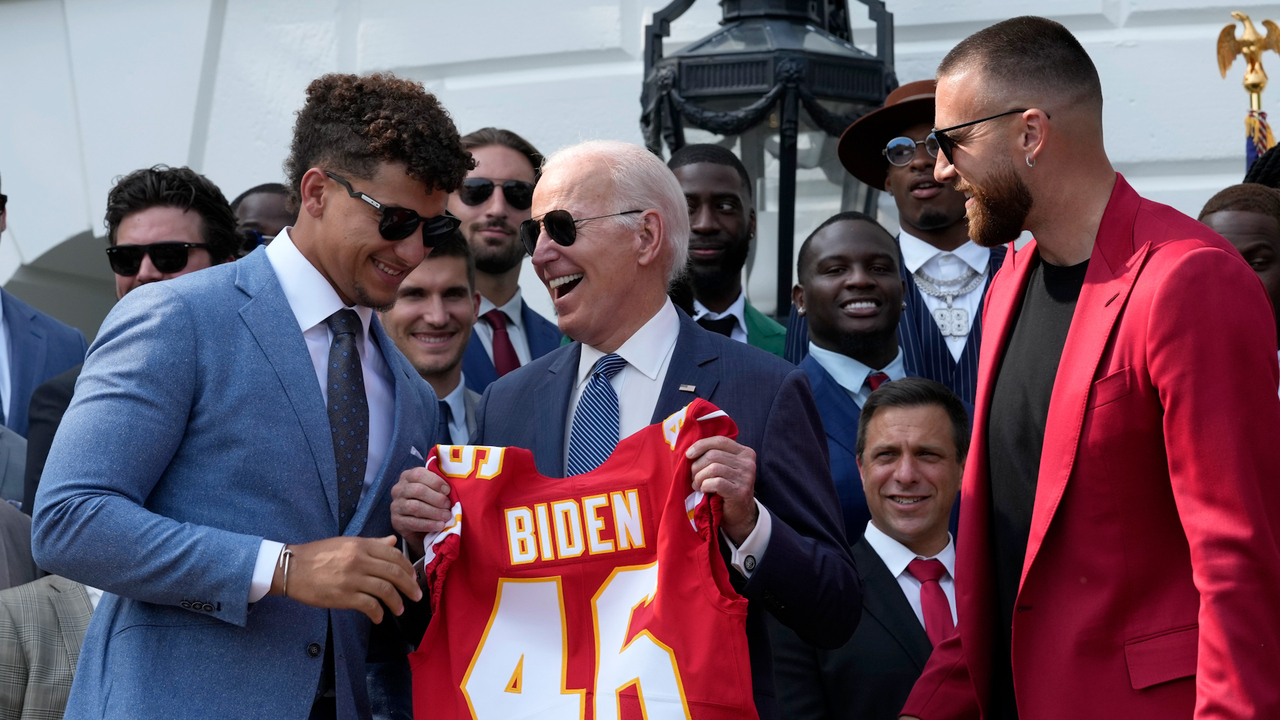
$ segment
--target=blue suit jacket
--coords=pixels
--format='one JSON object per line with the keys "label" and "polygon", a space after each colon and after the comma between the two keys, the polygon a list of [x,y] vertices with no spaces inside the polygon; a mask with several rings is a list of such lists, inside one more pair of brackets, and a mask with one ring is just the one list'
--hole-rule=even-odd
{"label": "blue suit jacket", "polygon": [[[735,585],[750,602],[747,624],[756,705],[763,719],[777,717],[770,650],[763,614],[765,609],[812,644],[836,648],[852,634],[861,612],[860,582],[844,535],[828,467],[821,421],[803,371],[768,353],[703,329],[681,312],[679,334],[652,420],[658,422],[699,396],[712,402],[726,412],[740,428],[737,441],[757,451],[756,496],[772,515],[772,534],[767,550],[748,581],[731,570]],[[539,472],[550,477],[564,477],[567,409],[582,347],[576,341],[496,381],[481,401],[474,443],[531,449]],[[694,391],[679,390],[689,384]]]}
{"label": "blue suit jacket", "polygon": [[[368,718],[364,667],[371,622],[359,612],[316,608],[273,595],[251,605],[247,600],[256,557],[263,537],[296,545],[338,535],[336,474],[329,422],[306,343],[265,253],[259,250],[242,260],[134,290],[110,312],[86,360],[74,396],[53,443],[36,498],[32,547],[41,567],[108,592],[97,609],[83,647],[66,717],[307,718],[319,682],[327,627],[332,626],[339,718]],[[390,535],[389,491],[403,469],[421,464],[436,426],[435,396],[387,337],[375,318],[371,330],[393,375],[395,403],[393,433],[385,461],[343,534],[375,537]]]}
{"label": "blue suit jacket", "polygon": [[80,363],[84,358],[87,345],[81,332],[39,311],[0,288],[0,301],[10,334],[10,409],[4,424],[25,438],[28,432],[28,408],[33,390],[49,379]]}
{"label": "blue suit jacket", "polygon": [[849,395],[812,356],[807,355],[798,366],[807,374],[825,431],[830,460],[831,473],[839,501],[847,539],[855,543],[860,539],[871,516],[868,508],[856,459],[856,447],[860,409]]}
{"label": "blue suit jacket", "polygon": [[[463,358],[463,370],[466,386],[477,393],[483,393],[488,386],[498,378],[493,362],[486,351],[474,328]],[[522,301],[522,315],[525,333],[528,340],[531,360],[535,360],[558,348],[561,344],[562,336],[555,323],[550,322],[532,309]]]}

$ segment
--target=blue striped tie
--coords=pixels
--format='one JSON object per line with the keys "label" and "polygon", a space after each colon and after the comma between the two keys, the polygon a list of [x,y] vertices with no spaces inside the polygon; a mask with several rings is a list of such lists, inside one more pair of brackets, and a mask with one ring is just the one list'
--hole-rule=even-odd
{"label": "blue striped tie", "polygon": [[579,399],[573,418],[568,454],[567,475],[578,475],[592,471],[607,459],[619,442],[619,400],[609,380],[626,366],[626,361],[617,354],[608,354],[599,359],[592,370],[592,377]]}

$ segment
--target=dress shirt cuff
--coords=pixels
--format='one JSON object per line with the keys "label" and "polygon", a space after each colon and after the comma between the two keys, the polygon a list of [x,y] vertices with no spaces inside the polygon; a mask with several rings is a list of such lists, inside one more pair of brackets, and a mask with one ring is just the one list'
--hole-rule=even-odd
{"label": "dress shirt cuff", "polygon": [[285,544],[279,542],[263,539],[259,549],[253,572],[248,600],[249,603],[254,603],[262,599],[269,592],[274,576],[275,568]]}
{"label": "dress shirt cuff", "polygon": [[731,565],[746,578],[750,578],[766,551],[771,535],[771,516],[765,507],[756,499],[756,503],[759,513],[756,525],[752,531],[740,546],[736,546],[722,529],[721,534],[731,550]]}

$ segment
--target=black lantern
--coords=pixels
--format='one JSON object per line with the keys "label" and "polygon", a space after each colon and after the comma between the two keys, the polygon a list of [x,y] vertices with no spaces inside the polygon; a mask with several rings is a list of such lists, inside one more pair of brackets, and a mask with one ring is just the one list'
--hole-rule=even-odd
{"label": "black lantern", "polygon": [[829,185],[838,195],[838,210],[874,210],[876,190],[861,185],[842,169],[836,156],[837,138],[855,119],[880,106],[897,83],[893,70],[893,20],[881,0],[861,0],[876,25],[876,56],[853,47],[846,0],[720,0],[723,11],[722,28],[668,56],[663,56],[663,40],[669,33],[670,23],[690,8],[695,0],[676,0],[655,13],[646,33],[642,126],[648,148],[661,156],[664,142],[672,152],[685,144],[686,126],[713,135],[706,139],[736,150],[756,183],[757,213],[765,213],[770,195],[766,177],[777,160],[777,302],[774,314],[785,315],[790,303],[797,194],[797,170],[802,165],[814,183]]}

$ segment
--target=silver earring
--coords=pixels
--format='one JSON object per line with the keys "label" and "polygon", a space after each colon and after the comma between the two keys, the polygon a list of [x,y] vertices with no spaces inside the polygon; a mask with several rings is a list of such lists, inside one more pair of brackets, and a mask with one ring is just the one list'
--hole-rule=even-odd
{"label": "silver earring", "polygon": [[1026,163],[1029,168],[1034,168],[1036,163],[1035,159],[1031,156],[1026,156],[1025,159]]}
{"label": "silver earring", "polygon": [[908,307],[907,303],[904,300],[901,304],[901,307],[902,311],[906,311]]}
{"label": "silver earring", "polygon": [[805,316],[805,309],[803,308],[798,308],[797,311],[798,316],[802,316],[801,317]]}

